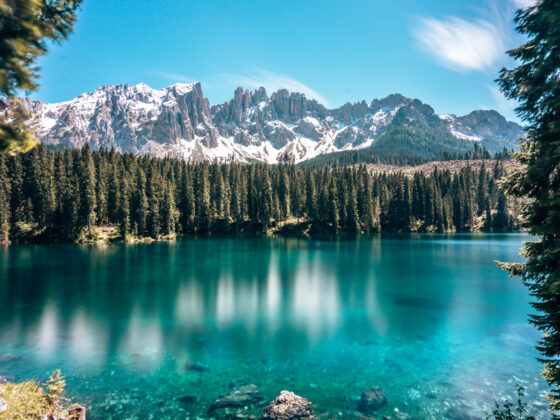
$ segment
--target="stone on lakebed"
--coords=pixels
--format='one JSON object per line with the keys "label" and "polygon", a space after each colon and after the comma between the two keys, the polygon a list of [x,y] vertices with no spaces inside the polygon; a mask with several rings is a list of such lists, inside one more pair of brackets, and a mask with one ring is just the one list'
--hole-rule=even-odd
{"label": "stone on lakebed", "polygon": [[22,357],[21,355],[13,354],[2,354],[4,355],[0,355],[0,364],[10,363],[18,361],[22,359]]}
{"label": "stone on lakebed", "polygon": [[86,411],[85,407],[80,406],[76,406],[71,408],[68,410],[68,415],[67,419],[70,420],[86,420]]}
{"label": "stone on lakebed", "polygon": [[317,418],[313,407],[310,401],[291,392],[283,390],[278,397],[265,408],[262,420],[316,420]]}
{"label": "stone on lakebed", "polygon": [[232,408],[250,406],[263,402],[263,398],[260,392],[256,386],[252,384],[238,387],[233,390],[222,395],[210,406],[209,413],[223,408]]}
{"label": "stone on lakebed", "polygon": [[209,366],[206,364],[199,362],[189,360],[185,362],[184,366],[184,370],[187,372],[191,371],[200,372],[205,372],[209,370]]}
{"label": "stone on lakebed", "polygon": [[386,397],[384,393],[380,387],[376,386],[377,387],[371,387],[366,389],[362,392],[360,400],[358,404],[358,409],[363,413],[368,414],[372,413],[386,405],[387,401]]}

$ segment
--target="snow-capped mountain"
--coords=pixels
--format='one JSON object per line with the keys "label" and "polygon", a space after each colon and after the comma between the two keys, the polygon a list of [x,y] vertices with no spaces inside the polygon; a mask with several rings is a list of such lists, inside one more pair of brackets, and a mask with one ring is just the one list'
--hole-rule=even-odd
{"label": "snow-capped mountain", "polygon": [[25,107],[31,111],[36,136],[46,145],[80,147],[87,143],[93,148],[114,148],[119,151],[160,156],[171,156],[189,160],[258,161],[273,163],[289,160],[299,162],[326,153],[370,147],[380,135],[396,127],[412,124],[450,133],[457,138],[472,142],[487,139],[510,142],[522,134],[522,129],[518,124],[506,121],[498,112],[479,110],[464,116],[446,115],[438,116],[431,107],[417,99],[412,99],[396,94],[368,103],[364,101],[329,110],[316,101],[308,99],[302,94],[280,90],[269,96],[263,87],[253,92],[237,88],[231,101],[212,107],[203,95],[200,83],[177,84],[161,89],[153,89],[145,84],[103,86],[92,92],[82,94],[70,101],[50,104],[28,99],[23,100]]}

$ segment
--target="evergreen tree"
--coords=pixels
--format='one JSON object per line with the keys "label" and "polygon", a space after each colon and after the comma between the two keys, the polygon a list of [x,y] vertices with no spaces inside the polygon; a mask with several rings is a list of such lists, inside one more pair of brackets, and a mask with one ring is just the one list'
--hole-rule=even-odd
{"label": "evergreen tree", "polygon": [[281,208],[281,212],[282,218],[289,218],[291,215],[290,186],[290,182],[289,177],[287,171],[287,167],[283,166],[281,167],[280,180],[278,189],[279,199],[279,203]]}
{"label": "evergreen tree", "polygon": [[177,210],[175,205],[174,192],[170,184],[166,183],[164,195],[164,199],[162,207],[161,226],[160,230],[163,235],[169,235],[175,233],[175,228],[177,220]]}
{"label": "evergreen tree", "polygon": [[179,200],[178,204],[180,217],[179,218],[182,233],[192,232],[193,231],[195,215],[195,202],[194,193],[190,171],[185,167],[181,175]]}
{"label": "evergreen tree", "polygon": [[0,244],[5,244],[9,242],[10,236],[10,199],[11,189],[7,166],[4,157],[0,154]]}
{"label": "evergreen tree", "polygon": [[90,148],[87,143],[81,154],[81,158],[79,164],[79,177],[81,190],[80,193],[80,214],[79,212],[81,226],[87,226],[90,233],[91,233],[91,227],[95,222],[96,195],[95,186],[95,168]]}
{"label": "evergreen tree", "polygon": [[156,239],[160,233],[160,216],[161,218],[160,196],[162,192],[162,182],[161,178],[157,172],[154,163],[148,169],[148,173],[146,185],[146,196],[148,204],[146,222],[146,231],[149,236]]}
{"label": "evergreen tree", "polygon": [[504,194],[500,192],[499,196],[498,201],[497,211],[493,219],[492,223],[493,231],[498,232],[503,232],[507,230],[509,226],[509,222],[508,217],[506,205],[506,198]]}
{"label": "evergreen tree", "polygon": [[118,222],[121,235],[126,241],[130,230],[130,216],[129,197],[128,184],[124,176],[121,180],[119,188],[120,191],[118,209]]}
{"label": "evergreen tree", "polygon": [[353,233],[361,231],[358,210],[357,197],[355,192],[353,188],[349,192],[348,196],[347,209],[346,213],[347,217],[346,230]]}
{"label": "evergreen tree", "polygon": [[306,214],[308,218],[313,219],[316,217],[315,211],[317,204],[317,199],[316,195],[317,195],[315,183],[314,174],[311,170],[306,170],[304,176],[306,180]]}
{"label": "evergreen tree", "polygon": [[116,167],[113,163],[111,166],[111,172],[108,179],[107,194],[107,217],[109,221],[117,220],[118,216],[117,212],[121,201],[120,192],[120,178]]}
{"label": "evergreen tree", "polygon": [[328,201],[327,206],[326,204],[328,221],[331,224],[333,231],[338,232],[339,230],[339,208],[337,200],[337,189],[334,180],[331,180],[329,191],[325,197]]}
{"label": "evergreen tree", "polygon": [[210,197],[210,190],[208,166],[205,162],[199,168],[197,184],[197,190],[195,195],[197,200],[196,213],[198,218],[197,225],[198,230],[203,233],[209,232],[212,219],[210,213],[211,208]]}
{"label": "evergreen tree", "polygon": [[527,263],[506,265],[514,275],[519,275],[537,300],[533,303],[539,314],[531,315],[531,320],[544,334],[538,345],[545,367],[544,376],[552,388],[549,396],[554,415],[559,418],[560,404],[560,286],[560,145],[560,80],[558,76],[560,67],[560,0],[540,0],[536,5],[517,12],[515,20],[518,31],[529,39],[524,45],[507,53],[520,64],[512,70],[501,69],[499,84],[506,97],[519,101],[518,114],[526,123],[527,138],[520,141],[520,152],[514,154],[515,159],[521,164],[508,178],[505,186],[508,193],[521,198],[524,224],[538,240],[526,244],[523,252]]}
{"label": "evergreen tree", "polygon": [[[147,234],[148,222],[149,206],[147,194],[146,179],[144,171],[139,167],[136,172],[136,185],[133,189],[133,199],[131,207],[129,211],[129,217],[132,215],[131,219],[134,227],[135,233],[140,236],[143,236]],[[127,197],[125,200],[129,203],[129,198]],[[121,191],[121,195],[125,193]]]}
{"label": "evergreen tree", "polygon": [[487,201],[485,204],[485,214],[484,231],[487,232],[491,232],[493,228],[494,222],[490,208],[489,204]]}
{"label": "evergreen tree", "polygon": [[[257,183],[261,185],[261,190],[262,194],[258,204],[257,203],[258,213],[257,220],[264,224],[266,228],[270,222],[273,216],[274,211],[274,202],[272,186],[271,180],[269,174],[268,167],[264,166],[263,165],[257,173],[260,179]],[[278,217],[278,214],[275,216]]]}
{"label": "evergreen tree", "polygon": [[108,220],[108,181],[107,179],[108,171],[106,167],[105,155],[103,152],[95,155],[96,179],[95,185],[96,197],[96,211],[97,223],[106,224]]}
{"label": "evergreen tree", "polygon": [[486,170],[484,162],[479,172],[477,192],[477,215],[480,216],[485,210],[485,205],[487,198],[488,190],[487,179],[487,175]]}
{"label": "evergreen tree", "polygon": [[[454,174],[447,171],[435,171],[429,175],[417,174],[412,178],[399,174],[372,174],[364,167],[301,168],[291,165],[280,166],[231,164],[186,163],[178,160],[143,157],[104,151],[78,150],[52,151],[40,146],[29,153],[5,157],[0,182],[3,187],[3,232],[9,231],[10,241],[42,240],[47,241],[75,240],[84,226],[96,224],[119,226],[123,236],[132,235],[155,237],[176,233],[239,231],[240,226],[255,230],[277,225],[288,217],[305,218],[314,230],[361,232],[426,230],[449,231],[455,228],[468,231],[474,229],[466,215],[470,205],[478,205],[476,198],[480,181],[494,186],[492,174],[502,175],[501,168],[484,176],[469,170]],[[497,191],[483,195],[485,212],[496,213],[492,224],[484,229],[511,230],[511,209],[505,197]],[[259,222],[244,226],[245,221]],[[286,198],[291,204],[286,207]]]}
{"label": "evergreen tree", "polygon": [[[59,41],[65,38],[71,33],[78,9],[82,0],[39,1],[35,0],[2,0],[0,4],[0,94],[8,98],[13,98],[18,90],[33,91],[38,87],[34,80],[37,76],[36,60],[47,51],[48,40]],[[18,100],[12,99],[13,111],[10,119],[6,120],[0,119],[0,152],[16,153],[28,151],[36,142],[25,122],[28,116]]]}

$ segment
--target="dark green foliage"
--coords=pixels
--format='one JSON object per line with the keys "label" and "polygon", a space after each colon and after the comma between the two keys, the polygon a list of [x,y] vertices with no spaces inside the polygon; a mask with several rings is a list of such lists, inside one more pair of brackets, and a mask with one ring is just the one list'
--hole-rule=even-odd
{"label": "dark green foliage", "polygon": [[474,142],[469,142],[455,137],[451,134],[447,132],[429,129],[422,127],[409,125],[395,128],[379,137],[372,145],[371,149],[385,155],[392,154],[410,156],[418,156],[423,158],[432,159],[438,158],[442,153],[452,154],[469,153],[474,151]]}
{"label": "dark green foliage", "polygon": [[539,239],[526,244],[523,251],[526,260],[526,264],[503,264],[513,275],[520,276],[536,300],[533,304],[538,313],[531,316],[531,321],[544,333],[538,345],[545,368],[543,375],[552,388],[549,397],[554,417],[560,419],[560,175],[560,0],[541,0],[534,6],[518,12],[515,19],[517,30],[526,37],[527,43],[507,53],[520,64],[512,70],[502,69],[498,82],[506,97],[519,101],[517,112],[526,123],[527,138],[520,141],[520,152],[514,154],[515,159],[522,164],[508,178],[504,185],[508,194],[521,198],[524,226]]}
{"label": "dark green foliage", "polygon": [[420,127],[407,126],[392,129],[375,140],[371,146],[363,149],[337,152],[321,155],[315,158],[302,162],[297,166],[310,167],[336,164],[341,165],[353,165],[363,163],[399,165],[419,165],[436,159],[445,160],[490,159],[507,159],[507,152],[502,144],[483,140],[482,147],[476,142],[459,139],[447,132]]}
{"label": "dark green foliage", "polygon": [[[417,172],[412,178],[401,173],[389,174],[372,174],[366,166],[346,167],[301,168],[291,165],[270,166],[263,164],[187,164],[180,160],[139,157],[107,151],[75,150],[49,151],[42,145],[25,154],[1,157],[0,164],[0,237],[1,241],[68,241],[77,239],[85,228],[90,236],[93,225],[114,226],[123,237],[132,236],[157,238],[190,233],[230,233],[243,231],[260,232],[278,229],[294,231],[285,224],[304,227],[312,232],[435,232],[485,230],[509,230],[515,228],[505,196],[497,189],[480,192],[480,185],[487,186],[504,174],[501,166],[479,172],[468,167],[455,174],[445,171],[435,171],[428,175]],[[484,222],[488,214],[492,221]]]}
{"label": "dark green foliage", "polygon": [[5,163],[4,157],[0,154],[0,244],[8,242],[10,233],[10,219],[11,215],[10,210],[10,202],[9,200],[11,192],[11,187],[8,175],[8,169]]}
{"label": "dark green foliage", "polygon": [[[91,151],[87,144],[82,150],[80,159],[76,161],[77,165],[78,180],[78,184],[80,187],[80,201],[79,224],[82,226],[88,226],[89,229],[96,220],[96,168],[95,168]],[[45,150],[42,148],[37,148],[37,150]]]}
{"label": "dark green foliage", "polygon": [[330,165],[353,165],[363,163],[379,163],[395,165],[417,165],[428,162],[430,159],[414,155],[406,155],[389,152],[382,152],[368,148],[355,150],[345,151],[329,153],[320,155],[312,159],[301,162],[297,166],[306,167],[310,167]]}
{"label": "dark green foliage", "polygon": [[[38,68],[35,64],[38,57],[44,54],[47,50],[47,40],[60,41],[68,36],[72,30],[77,10],[83,0],[0,0],[0,95],[12,99],[18,90],[34,91],[38,87],[35,82]],[[10,123],[0,119],[0,152],[17,153],[29,150],[36,142],[34,137],[24,122],[28,116],[18,100],[13,100],[2,105],[10,104]]]}
{"label": "dark green foliage", "polygon": [[506,401],[503,406],[500,406],[498,402],[495,402],[495,408],[487,417],[488,420],[535,420],[534,416],[527,415],[527,404],[523,400],[524,393],[524,389],[521,385],[517,385],[517,397],[516,406],[510,401]]}

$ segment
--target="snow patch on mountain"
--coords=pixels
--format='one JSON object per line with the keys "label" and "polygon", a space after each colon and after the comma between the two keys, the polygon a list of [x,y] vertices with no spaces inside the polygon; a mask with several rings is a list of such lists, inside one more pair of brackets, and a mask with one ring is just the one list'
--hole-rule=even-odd
{"label": "snow patch on mountain", "polygon": [[329,109],[302,94],[280,90],[269,96],[263,87],[252,92],[238,87],[230,101],[212,107],[203,95],[200,83],[178,83],[162,89],[154,89],[142,83],[135,85],[106,85],[68,101],[52,104],[24,99],[24,105],[33,115],[31,122],[39,139],[47,145],[81,147],[87,143],[93,148],[111,148],[140,155],[169,156],[196,161],[259,161],[273,163],[289,161],[298,162],[336,151],[364,149],[375,144],[376,139],[393,128],[411,124],[448,132],[457,138],[469,141],[479,141],[485,138],[512,139],[521,134],[521,127],[506,120],[495,111],[475,111],[460,118],[452,114],[438,116],[431,107],[416,99],[412,99],[396,94],[367,103],[363,101],[333,109]]}

